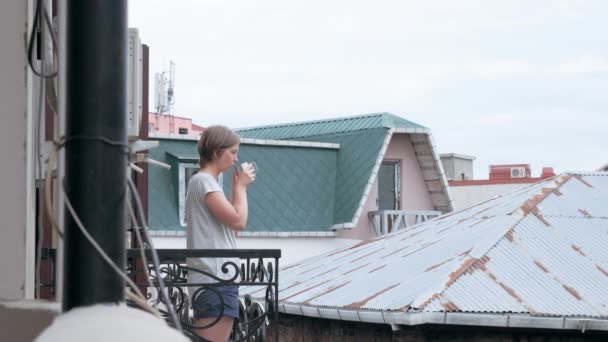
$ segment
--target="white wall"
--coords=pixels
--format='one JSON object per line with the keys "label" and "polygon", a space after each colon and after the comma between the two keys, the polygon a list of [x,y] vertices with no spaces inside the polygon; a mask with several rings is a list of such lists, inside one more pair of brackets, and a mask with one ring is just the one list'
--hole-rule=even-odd
{"label": "white wall", "polygon": [[[237,245],[239,249],[282,249],[282,256],[280,260],[280,265],[284,266],[311,257],[319,255],[332,250],[351,246],[358,242],[357,240],[333,238],[259,238],[243,237],[237,239]],[[153,242],[156,248],[186,248],[186,237],[154,237]]]}
{"label": "white wall", "polygon": [[0,42],[2,42],[2,56],[0,66],[0,117],[3,121],[0,125],[0,155],[2,159],[2,177],[0,177],[0,271],[2,277],[0,284],[0,299],[15,299],[33,296],[33,276],[34,272],[32,260],[33,252],[33,227],[34,221],[32,209],[34,204],[32,174],[33,169],[29,164],[33,159],[32,145],[26,143],[32,135],[31,111],[28,106],[29,95],[27,88],[29,78],[26,67],[26,48],[25,39],[27,19],[27,6],[30,1],[18,0],[5,0],[0,3]]}
{"label": "white wall", "polygon": [[453,198],[454,211],[465,209],[471,206],[495,197],[502,194],[530,185],[527,183],[521,183],[517,184],[493,184],[477,185],[455,186],[450,186],[450,190]]}

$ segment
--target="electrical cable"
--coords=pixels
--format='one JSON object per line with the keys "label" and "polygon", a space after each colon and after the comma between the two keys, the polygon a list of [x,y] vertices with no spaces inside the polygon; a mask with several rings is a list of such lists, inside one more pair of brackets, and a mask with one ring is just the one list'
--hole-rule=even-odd
{"label": "electrical cable", "polygon": [[[147,299],[132,280],[122,272],[101,248],[85,229],[75,212],[67,195],[63,186],[61,186],[65,199],[65,205],[77,224],[83,234],[104,260],[109,264],[111,268],[125,280],[141,299],[140,301],[132,300],[141,307],[143,302],[147,303],[142,308],[149,312],[153,312],[155,316],[164,320],[161,314],[155,309],[150,306]],[[46,211],[49,216],[52,225],[59,236],[63,239],[64,235],[60,229],[54,216],[53,215],[54,211],[50,194],[51,192],[51,171],[55,163],[58,150],[64,147],[68,139],[63,139],[61,143],[55,143],[55,148],[51,151],[47,168],[47,174],[45,178],[45,193]],[[89,140],[95,140],[110,144],[112,146],[123,146],[123,144],[114,142],[106,138],[100,137],[77,137]],[[128,296],[131,300],[133,296]],[[164,283],[161,288],[164,288]]]}
{"label": "electrical cable", "polygon": [[128,149],[127,145],[121,142],[113,141],[104,137],[98,136],[71,136],[73,137],[63,139],[59,142],[53,141],[55,148],[50,152],[45,180],[45,187],[44,192],[46,213],[49,217],[52,227],[62,240],[64,235],[60,228],[54,215],[55,211],[52,204],[51,194],[52,176],[52,170],[55,164],[58,150],[64,147],[70,140],[83,140],[100,141],[112,146],[119,146]]}
{"label": "electrical cable", "polygon": [[[150,277],[148,267],[149,263],[145,254],[144,243],[140,232],[139,231],[140,227],[138,226],[137,221],[130,199],[127,202],[129,212],[133,226],[133,230],[135,231],[136,235],[137,242],[139,245],[140,256],[144,265],[144,271],[149,287],[153,288],[154,286]],[[129,193],[131,193],[130,188],[129,189]]]}
{"label": "electrical cable", "polygon": [[[34,66],[33,58],[34,42],[36,38],[36,33],[40,28],[40,24],[44,25],[45,22],[50,31],[54,46],[56,46],[56,39],[49,18],[46,8],[42,9],[43,5],[41,0],[37,0],[36,5],[28,46],[27,57],[28,55],[28,63],[32,72],[37,76],[41,78],[53,78],[57,76],[58,72],[59,71],[55,70],[49,74],[45,74],[36,70]],[[44,19],[40,19],[43,15]]]}
{"label": "electrical cable", "polygon": [[[149,305],[146,298],[136,285],[119,269],[88,233],[88,231],[82,233],[93,246],[100,255],[111,267],[117,273],[133,288],[134,288],[137,294],[135,294],[127,288],[126,293],[127,297],[143,309],[151,313],[158,318],[164,320],[161,314],[155,309]],[[58,150],[62,144],[56,143],[56,148],[51,151],[47,168],[47,173],[45,179],[45,191],[44,189],[46,207],[46,211],[52,226],[61,239],[63,239],[64,235],[60,229],[54,216],[54,211],[50,194],[51,194],[51,172],[56,159]],[[62,189],[65,197],[65,204],[76,222],[81,231],[84,229],[71,204],[64,189]]]}
{"label": "electrical cable", "polygon": [[[44,232],[43,221],[44,203],[43,190],[38,184],[38,180],[42,178],[41,136],[42,115],[45,96],[43,94],[47,80],[53,83],[52,79],[57,75],[57,72],[46,77],[39,77],[38,104],[35,125],[35,138],[36,140],[34,152],[36,156],[37,164],[37,173],[34,178],[34,181],[37,185],[38,190],[36,218],[37,226],[38,240],[36,244],[35,267],[35,298],[40,298],[42,248],[45,236]],[[50,33],[52,42],[51,51],[53,58],[56,57],[56,51],[57,43],[47,9],[43,8],[46,23]],[[45,75],[46,60],[47,54],[42,50],[40,66],[42,71],[38,74],[33,67],[33,62],[30,54],[28,61],[32,70],[37,76],[41,76]],[[44,6],[41,1],[37,1],[37,11],[35,20],[39,19],[40,11],[40,6]],[[40,45],[43,46],[46,41],[43,30],[40,30]],[[34,22],[32,30],[32,37],[37,24]],[[29,50],[33,50],[31,44]],[[30,44],[34,43],[30,40]]]}
{"label": "electrical cable", "polygon": [[160,314],[148,304],[146,298],[134,282],[117,266],[99,245],[86,229],[80,220],[71,203],[63,185],[61,187],[64,197],[65,204],[72,217],[76,223],[81,232],[102,258],[135,292],[146,304],[145,310],[155,312],[155,316],[156,316],[164,320]]}
{"label": "electrical cable", "polygon": [[[34,74],[39,77],[40,86],[38,92],[38,104],[35,125],[35,152],[37,163],[37,173],[34,178],[34,183],[42,178],[41,135],[42,114],[43,110],[44,98],[43,93],[48,80],[53,87],[53,80],[57,75],[57,71],[47,75],[45,70],[46,64],[46,53],[41,53],[40,72],[35,69],[33,61],[33,51],[34,35],[38,28],[40,34],[39,39],[41,47],[46,40],[43,30],[39,26],[41,11],[44,13],[44,19],[51,37],[52,44],[51,49],[51,53],[54,61],[57,56],[56,52],[57,40],[54,32],[49,14],[41,0],[37,0],[36,7],[28,49],[28,62],[31,69]],[[45,210],[45,200],[47,197],[47,190],[50,194],[50,187],[46,187],[46,179],[51,177],[45,177],[45,185],[43,189],[39,187],[37,203],[38,210],[36,216],[38,239],[36,244],[35,267],[35,298],[40,298],[42,248],[44,240],[43,218]],[[59,230],[53,216],[49,214],[52,224],[60,237],[64,236]],[[52,110],[55,111],[53,106]]]}
{"label": "electrical cable", "polygon": [[71,136],[65,137],[62,141],[58,146],[58,148],[62,148],[70,142],[75,140],[94,141],[99,141],[111,146],[116,147],[121,147],[124,153],[128,155],[130,152],[129,145],[124,142],[110,139],[103,136],[99,136],[77,135],[73,135]]}
{"label": "electrical cable", "polygon": [[[51,45],[47,48],[48,39],[44,35],[44,40],[42,45],[45,52],[46,51],[50,50],[50,56],[52,56],[50,63],[51,69],[54,65],[58,71],[58,61],[57,50],[58,46],[56,34],[56,28],[52,25],[52,21],[49,16],[48,12],[45,7],[44,13],[47,26],[51,27],[49,31],[50,31]],[[53,78],[45,79],[46,87],[46,91],[45,95],[47,104],[48,106],[57,118],[57,102],[56,85],[55,81],[57,77]],[[46,53],[42,56],[49,57]],[[47,62],[43,64],[47,67]]]}
{"label": "electrical cable", "polygon": [[[57,57],[56,48],[54,48],[58,46],[56,37],[55,32],[53,28],[52,21],[46,7],[45,8],[43,4],[43,8],[44,20],[49,31],[51,39],[53,46],[52,44],[53,57],[55,58]],[[54,70],[55,76],[58,74],[58,70]]]}
{"label": "electrical cable", "polygon": [[148,242],[152,256],[153,264],[156,272],[161,293],[167,307],[170,317],[176,329],[183,333],[181,322],[178,318],[172,303],[169,299],[168,294],[165,290],[166,289],[160,270],[160,263],[158,255],[148,232],[148,227],[144,215],[143,217],[144,212],[140,197],[135,185],[129,176],[127,177],[128,185],[134,195],[136,206],[138,212],[141,225],[143,229],[144,236]]}
{"label": "electrical cable", "polygon": [[[42,216],[43,206],[43,199],[41,189],[38,190],[37,203],[36,220],[37,224],[38,240],[36,244],[35,267],[35,298],[40,298],[40,291],[41,279],[40,272],[42,255],[42,247],[44,239],[44,233]],[[42,177],[42,164],[40,134],[41,130],[43,98],[44,84],[43,79],[39,79],[38,106],[35,127],[35,137],[36,141],[34,154],[35,152],[37,163],[37,173],[34,178],[34,180],[37,184],[38,179]],[[44,59],[41,64],[42,72],[44,72]]]}
{"label": "electrical cable", "polygon": [[143,309],[154,315],[156,317],[164,321],[164,317],[155,309],[151,306],[150,306],[148,302],[140,297],[134,293],[128,288],[127,288],[125,292],[127,298],[135,303]]}
{"label": "electrical cable", "polygon": [[64,235],[58,225],[56,217],[54,216],[55,210],[53,206],[53,202],[51,197],[52,191],[51,187],[52,183],[52,170],[54,166],[57,155],[58,150],[56,146],[50,153],[47,165],[47,170],[45,178],[45,185],[44,190],[46,214],[47,214],[53,228],[59,237],[63,239]]}
{"label": "electrical cable", "polygon": [[[44,232],[42,224],[43,211],[47,214],[53,228],[59,237],[63,239],[64,235],[57,222],[51,196],[52,190],[52,172],[57,156],[58,150],[65,146],[70,140],[94,140],[101,141],[109,145],[123,147],[125,154],[129,152],[128,145],[122,142],[113,141],[104,137],[73,136],[65,139],[58,143],[54,141],[55,148],[51,151],[47,163],[47,168],[44,183],[43,197],[39,195],[38,202],[39,211],[37,216],[38,226],[38,239],[36,249],[36,284],[35,289],[37,298],[40,298],[40,269]],[[35,133],[36,139],[35,151],[38,163],[37,167],[38,173],[35,179],[42,176],[42,166],[40,136],[42,117],[44,79],[53,79],[59,74],[57,69],[48,74],[45,73],[45,66],[44,53],[41,63],[41,71],[36,70],[33,59],[34,45],[36,34],[40,33],[37,41],[42,42],[42,25],[46,25],[51,37],[52,45],[53,65],[57,55],[56,50],[57,40],[49,14],[42,0],[37,0],[29,41],[27,54],[29,67],[34,74],[40,78],[40,87],[38,95],[38,107]],[[161,314],[148,303],[146,298],[136,285],[108,256],[88,232],[80,220],[71,204],[63,186],[61,186],[65,199],[65,205],[82,233],[102,258],[132,289],[126,288],[125,293],[128,298],[160,319],[164,320]],[[137,222],[130,202],[128,202],[131,218],[136,226]],[[136,234],[143,249],[143,240],[137,228]],[[145,270],[148,281],[152,285],[147,268]],[[142,248],[142,258],[148,264]],[[54,106],[50,106],[55,115],[57,114]],[[170,312],[175,314],[169,301]],[[181,330],[178,320],[176,325]]]}

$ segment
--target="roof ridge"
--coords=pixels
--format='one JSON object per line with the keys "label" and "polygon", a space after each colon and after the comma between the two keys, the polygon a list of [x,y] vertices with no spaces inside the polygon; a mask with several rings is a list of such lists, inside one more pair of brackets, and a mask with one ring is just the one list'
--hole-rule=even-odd
{"label": "roof ridge", "polygon": [[379,112],[377,113],[371,113],[340,117],[329,118],[327,119],[322,119],[303,121],[298,121],[290,123],[272,124],[266,125],[236,128],[235,131],[240,132],[263,129],[277,128],[298,126],[302,126],[312,124],[328,122],[334,122],[343,121],[362,118],[369,117],[374,117],[381,116],[387,114],[391,114],[386,112]]}
{"label": "roof ridge", "polygon": [[[507,214],[510,215],[520,210],[522,211],[521,216],[511,227],[499,235],[495,242],[480,255],[478,257],[474,257],[467,254],[465,258],[469,256],[469,259],[460,264],[459,268],[450,274],[450,279],[444,288],[440,292],[435,294],[430,298],[423,302],[419,309],[423,309],[432,302],[437,299],[451,287],[464,274],[470,269],[479,264],[487,262],[486,255],[492,250],[506,237],[508,239],[508,234],[519,224],[525,219],[530,212],[536,215],[535,210],[537,205],[545,199],[549,195],[569,181],[575,175],[569,174],[561,174],[544,180],[556,180],[556,185],[552,188],[541,188],[540,192],[527,199],[517,210]],[[543,182],[538,182],[533,184],[536,185]],[[508,193],[509,194],[516,192],[516,190]],[[545,189],[551,189],[548,191]]]}
{"label": "roof ridge", "polygon": [[532,183],[524,183],[526,185],[501,194],[474,204],[468,207],[459,210],[455,210],[449,213],[440,216],[435,220],[442,220],[460,213],[471,209],[479,206],[486,203],[503,198],[516,193],[525,191],[525,190],[535,186],[540,183],[547,182],[556,177],[560,176],[562,174],[548,178],[545,178],[539,181]]}
{"label": "roof ridge", "polygon": [[[288,140],[295,139],[310,138],[321,137],[329,135],[340,134],[345,133],[349,133],[363,131],[377,130],[381,129],[385,130],[389,130],[391,128],[383,127],[375,127],[373,128],[361,128],[353,130],[347,131],[336,131],[324,133],[306,135],[302,135],[294,136],[286,138],[284,139],[290,139]],[[307,140],[303,140],[301,141],[305,141]]]}
{"label": "roof ridge", "polygon": [[[557,190],[566,183],[574,176],[576,179],[576,175],[570,174],[562,174],[550,178],[547,180],[554,180],[556,183],[555,187],[541,188],[540,192],[527,199],[518,210],[521,209],[523,212],[523,217],[527,216],[530,212],[534,213],[538,204],[540,203],[556,190]],[[537,184],[542,182],[538,182]]]}

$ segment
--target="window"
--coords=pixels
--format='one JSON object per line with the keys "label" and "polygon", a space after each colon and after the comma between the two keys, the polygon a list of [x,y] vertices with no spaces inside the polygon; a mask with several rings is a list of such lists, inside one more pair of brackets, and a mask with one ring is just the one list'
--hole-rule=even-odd
{"label": "window", "polygon": [[378,174],[378,187],[377,204],[379,210],[399,210],[401,206],[401,165],[399,160],[384,160],[381,165]]}
{"label": "window", "polygon": [[187,192],[187,187],[191,177],[198,172],[199,168],[200,167],[186,167],[185,170],[185,180],[184,178],[185,184],[185,188]]}
{"label": "window", "polygon": [[186,226],[185,217],[185,207],[187,188],[189,182],[192,176],[197,173],[199,169],[199,165],[194,163],[180,163],[178,169],[178,190],[179,212],[179,218],[181,226]]}
{"label": "window", "polygon": [[182,135],[186,135],[188,134],[188,130],[189,129],[180,127],[179,129],[178,127],[178,133]]}
{"label": "window", "polygon": [[148,131],[149,133],[153,133],[155,132],[155,128],[153,123],[149,123],[148,126]]}
{"label": "window", "polygon": [[[196,163],[180,163],[178,169],[178,192],[179,216],[180,224],[185,227],[186,226],[185,215],[185,206],[187,190],[188,184],[192,176],[196,174],[201,167]],[[223,188],[223,178],[221,173],[219,179],[219,183]]]}

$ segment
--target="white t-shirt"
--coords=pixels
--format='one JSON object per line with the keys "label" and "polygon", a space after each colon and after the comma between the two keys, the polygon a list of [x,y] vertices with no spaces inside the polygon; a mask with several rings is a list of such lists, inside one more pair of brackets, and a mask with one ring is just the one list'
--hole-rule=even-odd
{"label": "white t-shirt", "polygon": [[[216,219],[206,206],[204,201],[207,194],[213,192],[223,192],[222,188],[216,179],[211,175],[205,172],[200,171],[192,176],[189,182],[187,190],[185,208],[185,217],[187,225],[187,249],[232,249],[236,248],[236,241],[234,231],[227,227]],[[190,267],[200,269],[223,279],[233,279],[236,269],[232,266],[228,266],[228,273],[223,273],[221,268],[224,263],[230,261],[235,262],[238,267],[238,259],[222,258],[187,258],[187,265]],[[192,283],[213,283],[218,281],[197,272],[188,271],[188,281]],[[196,288],[189,287],[190,292],[193,292]]]}

